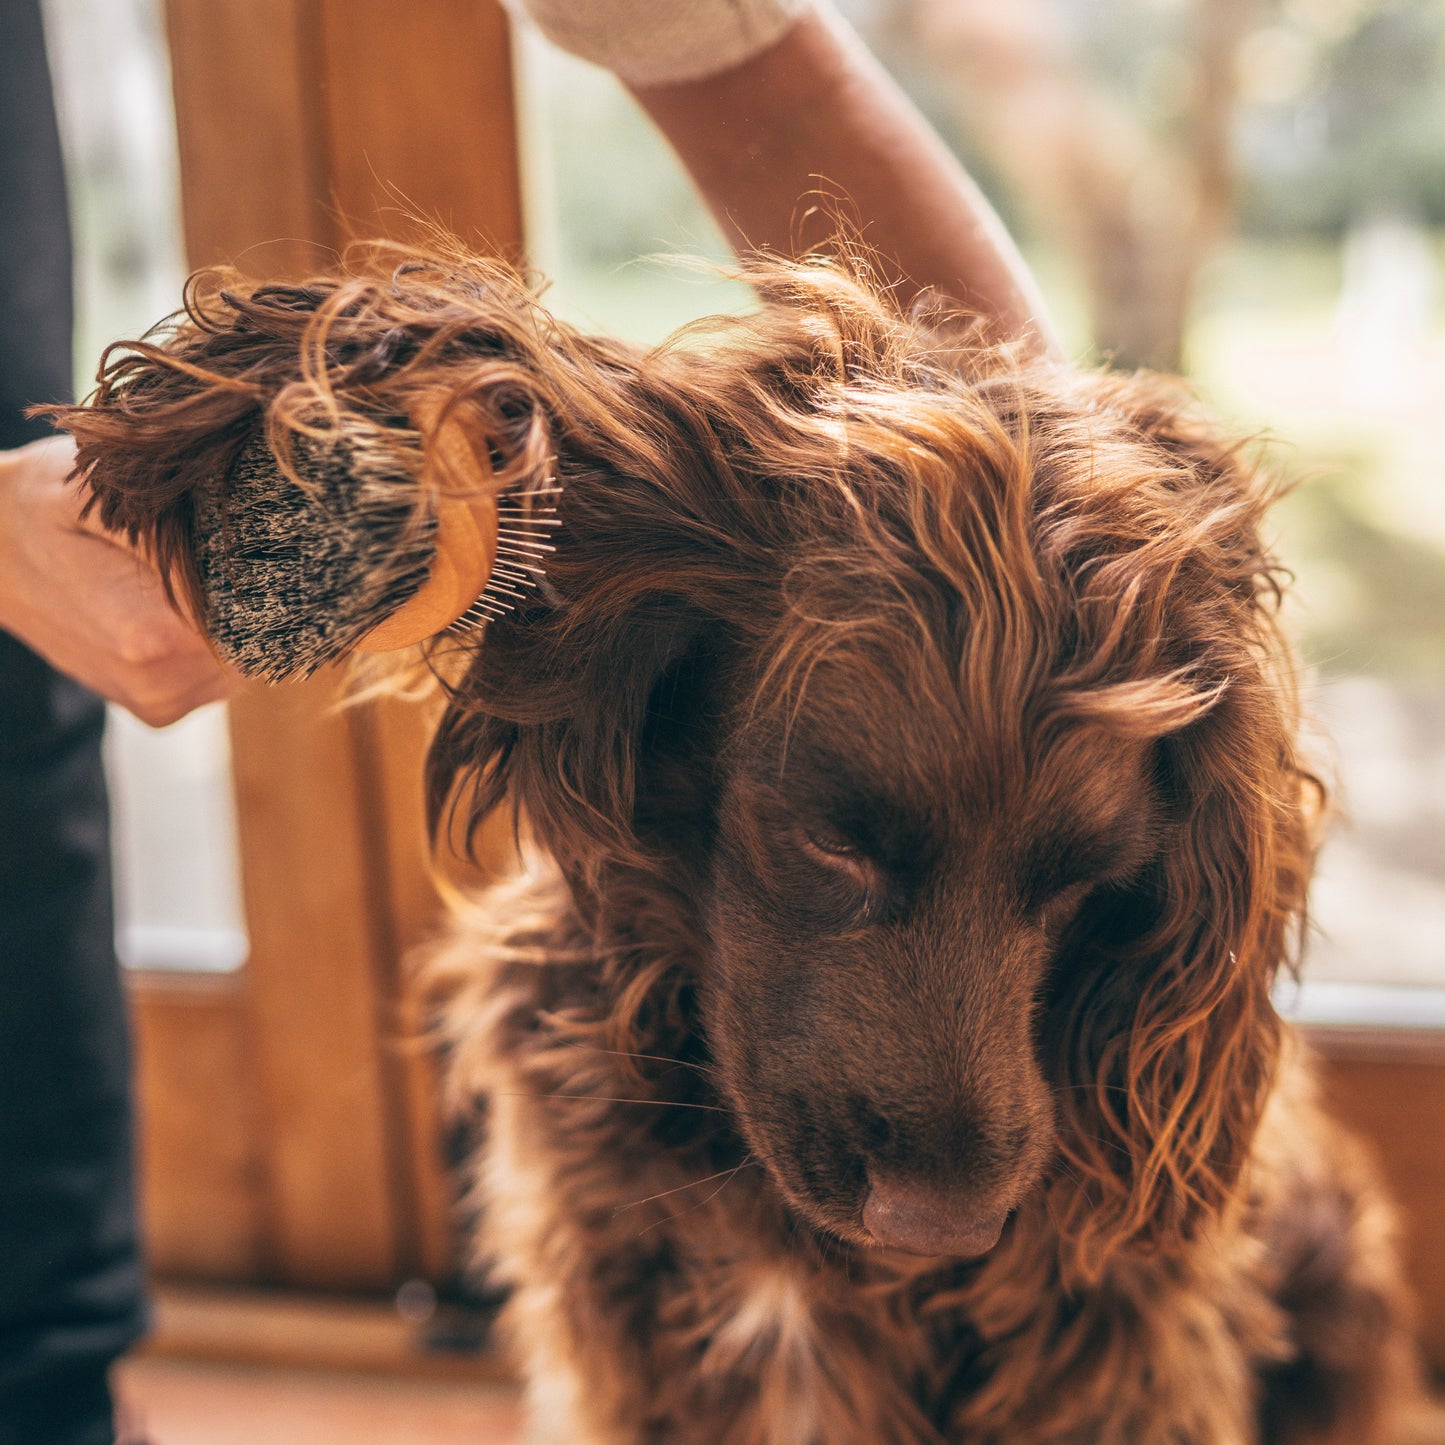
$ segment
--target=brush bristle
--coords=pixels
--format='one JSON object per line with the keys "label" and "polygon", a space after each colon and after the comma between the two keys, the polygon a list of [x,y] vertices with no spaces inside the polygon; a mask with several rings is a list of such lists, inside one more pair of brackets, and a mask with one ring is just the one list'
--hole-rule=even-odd
{"label": "brush bristle", "polygon": [[499,499],[497,554],[489,580],[479,596],[448,630],[460,632],[478,629],[514,610],[544,579],[546,557],[555,550],[548,539],[552,529],[561,524],[556,514],[556,499],[563,489],[554,483],[523,492],[505,494]]}
{"label": "brush bristle", "polygon": [[259,427],[237,458],[222,486],[197,489],[194,500],[194,549],[199,578],[207,598],[207,627],[222,656],[244,674],[274,682],[307,675],[347,654],[372,628],[416,593],[425,581],[435,555],[436,519],[414,474],[399,463],[396,445],[378,445],[379,426],[343,415],[336,429],[323,438],[295,436],[290,461],[303,486],[286,474]]}

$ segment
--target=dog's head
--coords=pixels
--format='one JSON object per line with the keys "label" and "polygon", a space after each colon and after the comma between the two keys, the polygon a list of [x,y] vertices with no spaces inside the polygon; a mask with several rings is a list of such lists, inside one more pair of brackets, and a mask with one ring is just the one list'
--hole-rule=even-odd
{"label": "dog's head", "polygon": [[[1079,1260],[1179,1239],[1232,1195],[1278,1051],[1269,989],[1302,906],[1309,863],[1307,783],[1296,761],[1291,673],[1274,625],[1278,588],[1257,532],[1266,494],[1240,453],[1216,441],[1162,381],[1079,377],[945,340],[831,267],[759,268],[760,312],[651,353],[581,337],[545,319],[512,281],[473,265],[459,288],[434,270],[377,284],[344,312],[363,360],[368,326],[400,375],[484,357],[494,381],[469,380],[465,398],[506,476],[556,471],[563,527],[542,593],[488,630],[451,689],[428,765],[433,803],[474,821],[503,799],[522,807],[616,959],[647,960],[641,980],[618,979],[623,1014],[645,1006],[647,985],[686,957],[718,1079],[746,1140],[802,1218],[847,1240],[949,1255],[989,1249],[1012,1209],[1041,1189]],[[446,315],[446,344],[427,335]]]}
{"label": "dog's head", "polygon": [[585,395],[544,403],[566,490],[551,602],[493,628],[455,696],[432,753],[435,796],[474,779],[473,815],[509,794],[612,937],[647,948],[649,929],[690,930],[710,1051],[745,1138],[803,1218],[846,1239],[938,1253],[982,1253],[1021,1200],[1048,1178],[1054,1216],[1085,1262],[1128,1240],[1143,1248],[1187,1234],[1229,1197],[1248,1149],[1279,1041],[1269,991],[1301,909],[1309,865],[1306,781],[1296,761],[1292,674],[1273,622],[1279,590],[1257,531],[1266,493],[1245,457],[1212,437],[1165,382],[1066,376],[986,351],[950,350],[833,270],[769,272],[758,318],[594,375]]}

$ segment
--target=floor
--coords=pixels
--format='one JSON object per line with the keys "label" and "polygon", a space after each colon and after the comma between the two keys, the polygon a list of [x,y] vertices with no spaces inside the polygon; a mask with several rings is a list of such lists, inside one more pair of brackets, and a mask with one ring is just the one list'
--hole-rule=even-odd
{"label": "floor", "polygon": [[520,1437],[520,1416],[515,1389],[500,1384],[444,1382],[260,1365],[236,1365],[142,1357],[121,1365],[119,1389],[130,1410],[144,1423],[148,1445],[368,1445],[514,1445]]}

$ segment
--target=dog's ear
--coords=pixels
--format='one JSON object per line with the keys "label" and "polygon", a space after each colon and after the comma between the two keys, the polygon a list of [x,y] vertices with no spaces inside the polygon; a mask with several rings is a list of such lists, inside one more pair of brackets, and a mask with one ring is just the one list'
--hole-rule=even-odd
{"label": "dog's ear", "polygon": [[718,675],[770,628],[781,599],[778,550],[759,511],[748,441],[729,419],[756,413],[731,389],[751,386],[730,362],[691,356],[679,376],[679,358],[656,355],[589,360],[574,351],[566,378],[551,370],[546,397],[539,396],[561,491],[556,549],[546,560],[546,582],[512,614],[492,622],[449,685],[449,700],[428,758],[428,792],[434,825],[447,813],[473,828],[499,803],[521,808],[531,830],[583,896],[617,865],[686,867],[688,847],[705,835],[720,728]]}
{"label": "dog's ear", "polygon": [[556,547],[536,597],[492,624],[452,689],[429,759],[428,793],[434,824],[447,812],[473,827],[500,802],[518,806],[583,900],[618,863],[660,874],[687,890],[688,850],[706,836],[713,772],[727,725],[724,699],[744,697],[755,678],[718,683],[763,653],[786,607],[784,577],[816,530],[825,538],[856,511],[837,411],[820,428],[819,417],[851,377],[906,371],[893,355],[900,322],[862,284],[834,268],[759,262],[749,273],[763,303],[756,313],[685,333],[677,342],[649,352],[583,337],[554,324],[546,350],[535,352],[528,412],[547,440],[561,493]]}
{"label": "dog's ear", "polygon": [[534,357],[536,372],[526,405],[547,443],[559,495],[556,549],[546,560],[546,581],[514,612],[489,624],[459,673],[447,668],[449,700],[428,759],[428,795],[434,828],[445,816],[473,829],[499,803],[521,808],[532,834],[559,863],[581,900],[618,864],[675,874],[706,829],[713,771],[723,726],[718,677],[758,650],[783,608],[782,576],[791,556],[788,486],[807,487],[803,420],[811,408],[809,377],[832,364],[802,324],[780,309],[706,343],[646,352],[556,329],[554,350]]}
{"label": "dog's ear", "polygon": [[1062,1092],[1064,1150],[1073,1169],[1089,1181],[1081,1196],[1058,1191],[1068,1217],[1059,1221],[1087,1273],[1119,1246],[1167,1247],[1193,1235],[1234,1198],[1276,1067],[1281,1033],[1270,995],[1276,972],[1297,949],[1324,790],[1298,759],[1296,690],[1291,654],[1278,629],[1279,575],[1259,538],[1259,522],[1272,494],[1248,450],[1220,440],[1158,384],[1111,381],[1109,399],[1165,458],[1172,524],[1154,544],[1145,593],[1152,587],[1155,630],[1169,639],[1164,665],[1181,671],[1204,701],[1193,719],[1154,743],[1156,785],[1166,813],[1161,856],[1133,891],[1097,898],[1080,931],[1080,976],[1065,1003],[1068,1088]]}

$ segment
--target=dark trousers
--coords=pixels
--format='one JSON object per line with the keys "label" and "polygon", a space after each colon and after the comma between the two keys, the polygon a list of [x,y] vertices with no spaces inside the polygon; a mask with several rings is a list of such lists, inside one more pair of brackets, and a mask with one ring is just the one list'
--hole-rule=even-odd
{"label": "dark trousers", "polygon": [[[113,949],[107,806],[100,759],[103,707],[97,698],[53,670],[9,635],[0,632],[0,1445],[110,1445],[106,1369],[144,1326],[144,1301],[134,1205],[128,1050],[123,1002]],[[62,172],[37,0],[0,0],[0,447],[11,448],[44,433],[19,415],[26,404],[66,398],[70,377],[70,247]]]}

